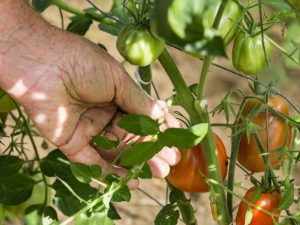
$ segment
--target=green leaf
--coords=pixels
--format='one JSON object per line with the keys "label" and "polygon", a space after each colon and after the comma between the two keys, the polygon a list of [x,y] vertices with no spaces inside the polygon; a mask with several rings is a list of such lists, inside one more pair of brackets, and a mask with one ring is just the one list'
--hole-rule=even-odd
{"label": "green leaf", "polygon": [[98,165],[92,165],[90,166],[80,163],[71,162],[70,166],[73,174],[77,180],[83,183],[90,183],[93,178],[97,179],[98,178],[100,177],[102,170]]}
{"label": "green leaf", "polygon": [[182,197],[184,197],[181,191],[177,189],[175,189],[171,191],[169,195],[169,199],[171,204],[173,204],[177,202],[184,201],[185,201],[185,198]]}
{"label": "green leaf", "polygon": [[128,114],[129,115],[125,115],[118,123],[118,126],[124,129],[130,133],[137,135],[145,136],[150,135],[154,135],[158,133],[159,131],[159,123],[149,117],[144,115]]}
{"label": "green leaf", "polygon": [[138,172],[137,177],[143,179],[151,179],[152,177],[152,173],[150,168],[148,164],[146,163],[144,163],[144,164],[140,171]]}
{"label": "green leaf", "polygon": [[225,49],[225,46],[223,38],[215,31],[211,30],[211,32],[205,34],[204,38],[192,43],[187,43],[183,45],[182,44],[182,49],[191,54],[200,57],[202,57],[206,55],[227,57]]}
{"label": "green leaf", "polygon": [[119,141],[110,140],[104,136],[97,135],[92,138],[93,140],[99,148],[104,149],[109,149],[116,148],[118,146],[119,142]]}
{"label": "green leaf", "polygon": [[245,225],[249,225],[251,223],[253,216],[252,209],[249,207],[247,207],[247,209],[245,219]]}
{"label": "green leaf", "polygon": [[216,1],[200,0],[156,0],[154,6],[153,14],[152,15],[151,30],[154,30],[158,35],[169,43],[176,46],[189,53],[198,57],[208,55],[226,56],[224,40],[216,33],[211,30],[206,30],[204,33],[204,27],[202,21],[203,12]]}
{"label": "green leaf", "polygon": [[145,162],[147,160],[151,159],[156,153],[160,151],[162,147],[161,144],[160,144],[156,142],[142,142],[132,146],[132,147],[124,152],[121,158],[121,163],[119,163],[123,166],[131,166],[135,165],[139,163]]}
{"label": "green leaf", "polygon": [[[89,29],[91,24],[93,23],[93,20],[85,17],[79,16],[72,16],[74,17],[70,17],[71,22],[69,24],[67,28],[67,31],[72,32],[79,35],[84,36]],[[96,13],[97,10],[94,8],[91,8],[83,10],[88,13]]]}
{"label": "green leaf", "polygon": [[187,40],[199,40],[203,35],[203,30],[202,15],[206,6],[205,1],[201,0],[173,0],[171,5],[169,5],[168,10],[168,21],[171,27],[176,34],[181,38]]}
{"label": "green leaf", "polygon": [[123,2],[123,0],[114,0],[113,3],[112,7],[109,13],[105,13],[110,17],[106,17],[99,25],[99,29],[106,32],[111,34],[117,36],[124,25],[129,23],[130,21],[128,14],[124,11]]}
{"label": "green leaf", "polygon": [[114,225],[113,221],[110,219],[105,211],[101,211],[103,212],[92,212],[89,216],[85,213],[81,213],[80,215],[75,218],[75,225]]}
{"label": "green leaf", "polygon": [[35,181],[31,178],[27,176],[19,174],[15,174],[15,175],[0,179],[0,203],[2,203],[8,205],[17,205],[25,201],[30,197],[32,193],[33,187],[35,185]]}
{"label": "green leaf", "polygon": [[52,177],[57,176],[61,178],[66,178],[71,177],[73,176],[70,167],[70,163],[66,156],[59,150],[57,149],[49,153],[46,157],[41,160],[41,169],[43,173],[47,176]]}
{"label": "green leaf", "polygon": [[204,123],[202,124],[198,124],[194,126],[187,129],[179,128],[170,128],[163,132],[158,135],[158,141],[161,145],[171,147],[173,146],[179,148],[186,148],[184,149],[190,148],[196,145],[201,142],[202,138],[203,139],[207,132],[208,126],[208,124]]}
{"label": "green leaf", "polygon": [[127,186],[123,186],[123,187],[118,190],[119,191],[114,192],[114,193],[111,200],[113,202],[120,202],[124,201],[129,202],[131,198],[131,194]]}
{"label": "green leaf", "polygon": [[25,216],[24,221],[25,219],[25,225],[35,225],[39,224],[48,225],[58,225],[58,221],[57,214],[54,208],[47,206],[46,208],[42,205],[32,205],[27,208],[25,212]]}
{"label": "green leaf", "polygon": [[179,212],[176,205],[168,204],[164,206],[158,214],[154,221],[155,225],[176,225],[178,221],[179,217]]}
{"label": "green leaf", "polygon": [[[82,183],[78,181],[74,178],[65,178],[63,183],[59,180],[57,179],[52,186],[55,189],[56,193],[54,199],[54,203],[58,209],[67,216],[71,216],[77,212],[85,206],[86,205],[82,202],[76,197],[75,197],[73,193],[74,193],[81,198],[86,201],[93,199],[98,192],[97,189],[90,187],[90,185]],[[68,186],[68,187],[64,184],[65,182]],[[70,190],[71,188],[72,192]]]}
{"label": "green leaf", "polygon": [[291,7],[283,0],[263,0],[262,3],[265,4],[266,4],[280,10],[291,10]]}
{"label": "green leaf", "polygon": [[113,204],[111,203],[107,213],[107,216],[113,220],[118,220],[122,218],[120,216]]}
{"label": "green leaf", "polygon": [[[288,52],[293,52],[292,56],[300,61],[300,24],[295,22],[296,23],[293,23],[288,26],[285,38],[283,48]],[[300,66],[286,57],[285,59],[285,63],[287,67],[292,68],[299,68]]]}
{"label": "green leaf", "polygon": [[17,156],[5,155],[1,155],[0,158],[0,178],[3,178],[17,174],[20,169],[21,169],[24,163],[24,161],[18,157]]}
{"label": "green leaf", "polygon": [[287,209],[293,204],[294,200],[294,195],[295,197],[294,190],[294,185],[293,183],[289,183],[289,185],[290,186],[286,187],[286,191],[284,193],[282,197],[282,199],[278,207],[278,209],[282,210],[286,210]]}
{"label": "green leaf", "polygon": [[52,0],[32,0],[32,5],[34,9],[38,12],[42,12],[51,4]]}

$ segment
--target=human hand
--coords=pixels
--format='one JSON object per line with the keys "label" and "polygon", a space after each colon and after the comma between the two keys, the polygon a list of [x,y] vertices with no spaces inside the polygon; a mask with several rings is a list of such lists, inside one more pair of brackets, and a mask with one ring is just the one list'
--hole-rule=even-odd
{"label": "human hand", "polygon": [[[164,127],[178,127],[179,123],[171,116],[165,104],[151,100],[132,80],[121,65],[98,46],[78,36],[61,31],[47,24],[43,21],[34,26],[27,29],[36,29],[22,43],[8,46],[2,44],[0,71],[0,86],[23,105],[26,112],[42,135],[52,143],[60,148],[71,160],[87,164],[98,164],[104,169],[109,168],[109,160],[111,156],[103,154],[90,145],[91,137],[100,133],[111,120],[116,121],[118,117],[118,106],[129,113],[144,114],[156,119],[163,117],[165,120]],[[163,178],[169,173],[169,166],[178,163],[181,154],[175,149],[165,148],[148,162],[154,177]],[[114,125],[109,131],[122,141],[129,136]],[[18,37],[10,36],[6,38],[13,42],[15,38],[19,39],[24,33],[18,33]],[[124,169],[114,168],[114,172],[121,175],[125,173]],[[28,32],[25,24],[23,29]],[[1,43],[5,43],[4,37]]]}

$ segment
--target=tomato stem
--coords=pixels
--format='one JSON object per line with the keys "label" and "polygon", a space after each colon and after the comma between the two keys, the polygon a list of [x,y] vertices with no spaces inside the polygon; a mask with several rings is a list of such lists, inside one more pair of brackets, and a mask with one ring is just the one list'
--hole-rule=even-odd
{"label": "tomato stem", "polygon": [[295,58],[283,48],[274,41],[274,40],[267,36],[264,37],[270,42],[271,46],[272,45],[278,50],[292,61],[297,64],[300,65],[300,61],[299,60]]}
{"label": "tomato stem", "polygon": [[[209,69],[214,57],[212,56],[206,56],[204,60],[200,77],[197,96],[197,100],[195,102],[195,107],[198,114],[200,118],[200,122],[206,122],[209,124],[209,128],[207,134],[202,142],[203,148],[205,151],[205,159],[207,167],[208,173],[208,178],[214,180],[218,183],[222,183],[219,166],[218,159],[216,152],[216,146],[212,129],[207,112],[204,99],[205,88]],[[217,210],[218,222],[222,225],[226,225],[230,224],[231,220],[229,212],[226,203],[226,199],[224,189],[220,186],[213,183],[210,183],[209,187],[210,191],[210,195],[212,199],[216,202]],[[218,29],[219,24],[226,7],[228,0],[223,0],[220,5],[215,19],[212,27],[215,29]]]}
{"label": "tomato stem", "polygon": [[52,0],[51,4],[56,6],[61,9],[76,15],[79,16],[87,18],[100,22],[102,22],[104,18],[100,14],[99,16],[95,14],[89,14],[74,7],[63,0]]}
{"label": "tomato stem", "polygon": [[193,105],[194,99],[188,87],[181,74],[173,60],[166,48],[159,57],[158,59],[162,66],[165,70],[175,89],[176,93],[178,97],[179,104],[187,111],[193,124],[196,124],[200,122],[199,117]]}
{"label": "tomato stem", "polygon": [[[23,114],[19,106],[16,104],[18,112],[23,121],[25,128],[27,131],[31,144],[35,154],[35,156],[37,160],[39,167],[41,166],[41,161],[37,147],[35,141],[33,137],[32,132],[28,123],[28,121]],[[47,206],[48,196],[48,183],[46,177],[44,173],[40,173],[42,174],[43,184],[44,182],[45,193],[43,206],[44,208]]]}
{"label": "tomato stem", "polygon": [[151,66],[149,65],[150,66],[138,67],[138,76],[141,87],[151,96],[151,87],[152,75]]}

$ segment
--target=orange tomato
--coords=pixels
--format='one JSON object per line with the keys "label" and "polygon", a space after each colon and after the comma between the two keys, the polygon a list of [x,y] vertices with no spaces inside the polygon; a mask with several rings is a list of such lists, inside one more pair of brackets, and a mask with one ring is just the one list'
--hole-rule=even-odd
{"label": "orange tomato", "polygon": [[[291,139],[291,128],[287,125],[285,121],[272,114],[269,110],[268,115],[268,125],[269,147],[270,154],[269,155],[269,159],[273,168],[279,165],[283,158],[284,154],[274,151],[281,147],[285,144],[287,139],[287,146],[289,146]],[[238,152],[238,161],[247,169],[252,172],[260,172],[265,170],[265,167],[263,159],[260,154],[259,148],[255,138],[254,134],[251,134],[249,142],[247,138],[246,133],[244,133],[241,139]],[[266,129],[266,112],[259,112],[251,121],[263,129],[261,130],[257,130],[258,135],[261,141],[265,152],[267,148]],[[269,106],[278,111],[286,115],[289,115],[287,104],[283,100],[283,99],[277,96],[273,96],[269,98]],[[242,115],[245,117],[259,104],[259,101],[255,99],[251,99],[246,102]]]}
{"label": "orange tomato", "polygon": [[[205,177],[207,176],[207,172],[204,154],[203,148],[200,143],[192,148],[187,150],[181,150],[181,161],[175,166],[171,167],[170,172],[167,178],[172,185],[181,190],[187,192],[208,192],[209,188],[207,182],[206,184]],[[215,138],[221,173],[222,179],[224,180],[227,174],[227,170],[228,164],[226,151],[224,145],[219,136],[215,134]]]}
{"label": "orange tomato", "polygon": [[[274,221],[278,222],[278,217],[280,214],[281,210],[278,210],[277,208],[281,201],[281,197],[279,193],[275,192],[271,193],[262,193],[258,200],[257,200],[253,202],[252,197],[256,190],[255,186],[247,191],[244,197],[247,201],[252,202],[255,206],[274,214],[278,216],[273,217],[263,212],[262,211],[250,206],[251,207],[252,215],[252,219],[249,225],[274,225]],[[236,218],[236,224],[239,225],[245,225],[245,219],[248,206],[245,202],[241,202],[239,206],[239,207]]]}

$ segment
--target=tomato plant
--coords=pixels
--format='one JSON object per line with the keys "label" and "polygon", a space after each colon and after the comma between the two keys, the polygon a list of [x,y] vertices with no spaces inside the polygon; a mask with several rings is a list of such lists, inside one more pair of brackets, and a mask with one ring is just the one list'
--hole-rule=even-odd
{"label": "tomato plant", "polygon": [[163,50],[165,45],[163,40],[157,38],[151,33],[149,29],[143,26],[127,25],[120,31],[117,42],[117,48],[119,52],[126,60],[132,64],[142,66],[146,66],[150,64],[157,59]]}
{"label": "tomato plant", "polygon": [[[284,155],[283,151],[279,151],[280,148],[289,148],[291,141],[291,128],[287,125],[285,121],[270,112],[266,116],[266,111],[263,111],[254,116],[251,122],[260,127],[255,131],[259,137],[262,143],[264,152],[268,151],[267,150],[267,144],[266,121],[266,117],[268,122],[269,156],[270,163],[273,168],[277,166],[282,162]],[[260,172],[265,170],[265,164],[260,151],[259,146],[255,137],[255,134],[251,134],[249,139],[246,133],[244,133],[241,139],[238,152],[238,160],[244,167],[253,172]],[[288,115],[289,113],[287,105],[283,99],[278,96],[273,96],[269,98],[268,105],[273,109],[283,114]],[[247,117],[255,108],[260,103],[256,98],[247,100],[242,113],[243,117]]]}
{"label": "tomato plant", "polygon": [[248,75],[255,75],[259,73],[266,68],[267,64],[267,60],[270,60],[271,56],[271,45],[266,34],[264,40],[265,52],[263,46],[262,37],[260,33],[252,35],[242,31],[240,31],[234,41],[234,44],[232,52],[232,61],[234,66],[237,70],[242,72]]}
{"label": "tomato plant", "polygon": [[[140,195],[132,195],[127,185],[133,179],[150,179],[153,175],[149,166],[155,156],[165,167],[154,169],[169,169],[165,161],[167,151],[159,152],[166,147],[180,149],[181,162],[171,166],[166,191],[162,189],[165,184],[163,179],[154,183],[160,185],[153,194],[147,192],[158,186],[141,185],[138,191],[155,201],[161,212],[145,220],[141,209],[133,208],[135,224],[175,225],[181,220],[185,225],[200,224],[245,225],[299,224],[300,205],[298,171],[300,159],[299,149],[300,111],[294,92],[298,90],[297,78],[300,66],[299,5],[297,0],[248,1],[226,0],[112,0],[104,4],[96,1],[32,0],[31,5],[40,13],[51,5],[58,8],[61,16],[57,21],[51,13],[55,24],[70,32],[98,41],[93,48],[101,47],[114,56],[119,57],[109,46],[115,46],[123,58],[129,74],[134,70],[135,80],[153,99],[166,100],[172,113],[184,128],[170,128],[169,118],[153,119],[145,115],[129,114],[122,109],[123,116],[116,126],[132,134],[126,141],[110,139],[110,123],[101,134],[91,137],[91,147],[101,149],[101,156],[109,158],[108,172],[114,172],[115,168],[125,167],[127,172],[122,176],[104,171],[97,165],[86,165],[70,161],[59,149],[44,152],[49,147],[43,139],[41,146],[39,133],[24,110],[10,111],[16,107],[12,99],[0,88],[0,223],[19,216],[26,225],[47,224],[114,224],[114,221],[131,214],[131,206],[128,213],[119,215],[118,211],[130,203],[114,206],[118,202],[129,202],[131,198],[140,203]],[[198,209],[199,197],[207,199],[208,205],[201,205],[205,211],[211,210],[212,217]],[[44,200],[47,194],[44,187],[51,188],[50,202]],[[28,171],[41,173],[41,177],[32,179]],[[238,194],[242,190],[248,190],[243,198]],[[102,38],[103,32],[112,36],[112,38]],[[212,131],[218,129],[223,140]],[[66,15],[71,15],[70,20],[65,22]],[[241,202],[238,208],[234,206],[236,201]],[[255,188],[248,189],[250,181]],[[36,99],[43,102],[39,94]],[[8,4],[18,1],[4,1]],[[118,223],[125,223],[126,217]],[[26,87],[27,82],[22,80]]]}
{"label": "tomato plant", "polygon": [[[179,189],[186,192],[208,192],[208,185],[206,180],[207,178],[207,170],[204,155],[204,151],[201,143],[188,150],[181,150],[181,161],[176,165],[171,168],[170,173],[167,178],[169,182]],[[221,172],[222,179],[224,180],[226,177],[228,165],[227,159],[227,155],[225,147],[222,141],[219,136],[215,134],[216,147],[217,151],[219,164]]]}
{"label": "tomato plant", "polygon": [[3,112],[8,112],[14,109],[16,109],[16,105],[13,99],[1,89],[0,90],[0,113]]}
{"label": "tomato plant", "polygon": [[[245,225],[246,213],[252,214],[252,216],[249,216],[249,220],[247,224],[250,225],[258,225],[263,223],[265,225],[273,225],[278,221],[281,210],[277,209],[281,200],[281,196],[277,192],[267,193],[261,193],[258,199],[253,200],[253,198],[256,190],[255,186],[247,191],[244,197],[244,199],[253,204],[255,206],[249,206],[245,202],[241,202],[239,206],[236,218],[236,224],[239,225]],[[270,213],[274,214],[273,216],[269,215],[261,210],[264,210]]]}

